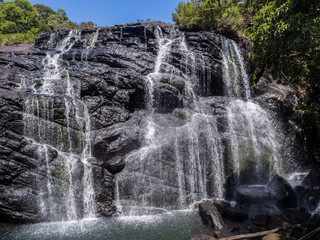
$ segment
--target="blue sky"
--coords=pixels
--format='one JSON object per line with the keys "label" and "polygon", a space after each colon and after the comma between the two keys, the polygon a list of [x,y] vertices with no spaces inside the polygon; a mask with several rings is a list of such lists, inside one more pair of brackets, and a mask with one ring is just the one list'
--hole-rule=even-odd
{"label": "blue sky", "polygon": [[43,4],[49,6],[55,11],[59,8],[65,9],[70,20],[79,23],[85,21],[92,21],[99,26],[112,26],[116,24],[121,24],[135,22],[139,19],[146,20],[146,19],[157,20],[165,22],[172,22],[172,14],[180,1],[183,0],[90,0],[28,0],[33,4]]}

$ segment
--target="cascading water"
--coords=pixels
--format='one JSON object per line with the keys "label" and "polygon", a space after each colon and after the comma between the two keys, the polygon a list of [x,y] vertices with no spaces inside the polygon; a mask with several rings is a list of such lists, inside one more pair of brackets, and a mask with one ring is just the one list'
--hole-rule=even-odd
{"label": "cascading water", "polygon": [[241,98],[247,100],[250,98],[249,78],[247,74],[244,66],[244,62],[241,55],[240,51],[237,45],[234,41],[230,40],[223,36],[221,37],[222,45],[223,69],[224,89],[225,95],[229,97],[234,97]]}
{"label": "cascading water", "polygon": [[[216,125],[216,117],[207,112],[206,98],[198,97],[195,92],[196,85],[201,81],[203,82],[204,95],[208,93],[209,84],[205,84],[205,79],[199,79],[199,68],[203,77],[207,75],[208,68],[201,61],[196,65],[195,61],[198,56],[188,49],[183,35],[178,35],[171,38],[164,37],[162,30],[158,26],[156,33],[159,48],[155,63],[154,71],[146,76],[146,83],[148,91],[147,100],[147,114],[145,124],[144,143],[141,149],[127,156],[127,164],[125,170],[117,176],[118,202],[124,214],[135,215],[147,214],[176,209],[186,209],[192,203],[208,197],[223,198],[223,169],[221,141]],[[168,118],[161,114],[162,109],[160,103],[163,99],[158,86],[167,81],[182,85],[184,102],[182,109],[176,109],[172,114],[176,117]],[[177,67],[171,63],[171,54],[174,48],[178,50],[182,56],[181,66]]]}
{"label": "cascading water", "polygon": [[[268,113],[251,99],[249,80],[240,51],[234,41],[221,37],[221,62],[223,77],[223,88],[220,94],[216,89],[214,70],[207,55],[191,50],[187,43],[185,34],[172,28],[170,33],[163,33],[161,27],[156,27],[155,32],[158,48],[153,71],[145,76],[146,108],[141,119],[141,132],[142,146],[126,155],[126,168],[116,176],[116,204],[124,215],[136,215],[149,214],[187,208],[194,203],[206,198],[223,199],[227,197],[226,189],[229,185],[266,183],[274,173],[281,171],[278,137],[274,123]],[[42,81],[29,81],[24,78],[24,85],[32,89],[29,99],[25,101],[25,133],[38,147],[38,158],[43,160],[43,174],[46,184],[42,184],[39,202],[43,218],[72,220],[83,217],[90,218],[95,216],[95,194],[93,189],[92,170],[89,160],[92,156],[91,149],[91,123],[87,107],[76,95],[66,67],[64,68],[62,56],[69,51],[80,36],[80,31],[71,31],[68,36],[57,44],[56,52],[49,52],[43,61],[44,69],[44,77]],[[81,61],[86,61],[89,53],[94,47],[99,35],[98,29],[92,36],[91,41],[85,40],[85,50],[81,52]],[[48,44],[54,46],[57,36],[53,33]],[[234,180],[230,184],[230,174]]]}
{"label": "cascading water", "polygon": [[[250,93],[249,80],[240,51],[235,42],[224,37],[221,38],[222,48],[221,47],[224,91],[224,96],[214,96],[214,86],[211,77],[211,67],[205,56],[191,51],[188,46],[182,33],[173,31],[168,35],[172,36],[166,38],[158,26],[156,33],[159,48],[155,63],[154,71],[146,76],[147,98],[147,114],[145,118],[145,125],[144,142],[142,148],[126,157],[126,168],[117,177],[117,203],[124,215],[140,215],[176,209],[186,209],[190,205],[202,199],[209,198],[222,199],[226,197],[225,186],[227,177],[224,173],[231,172],[234,177],[234,185],[246,183],[263,183],[269,180],[272,174],[281,170],[278,148],[277,137],[273,123],[267,112],[258,105],[250,100]],[[168,100],[166,95],[161,92],[162,85],[168,82],[183,89],[180,96],[181,102],[173,111],[170,118],[163,107]],[[218,128],[221,116],[217,115],[213,106],[217,101],[220,107],[225,108],[225,115],[227,127],[226,133],[222,134]],[[180,58],[178,67],[172,59],[174,54],[179,54]],[[225,167],[227,161],[231,162],[231,171],[229,162]],[[228,160],[225,153],[229,154]]]}
{"label": "cascading water", "polygon": [[[44,219],[49,220],[74,220],[80,218],[95,218],[95,208],[94,193],[92,175],[92,168],[88,160],[91,156],[91,144],[90,133],[91,125],[88,110],[84,102],[76,98],[72,84],[70,80],[68,71],[62,67],[63,60],[62,56],[72,48],[74,44],[81,36],[80,30],[72,30],[67,37],[57,43],[56,51],[53,53],[49,51],[43,61],[44,70],[43,79],[40,81],[29,80],[28,84],[25,80],[25,88],[32,84],[32,92],[29,97],[24,103],[25,109],[24,117],[25,125],[25,134],[38,149],[38,158],[44,159],[45,177],[46,184],[41,187],[41,192],[39,201],[40,210]],[[94,35],[90,44],[86,49],[87,52],[93,47],[98,37],[98,30]],[[53,32],[47,45],[52,47],[57,36]]]}
{"label": "cascading water", "polygon": [[245,184],[252,183],[267,183],[275,173],[280,173],[281,169],[278,148],[278,141],[276,132],[267,112],[258,105],[250,101],[246,102],[241,100],[233,100],[228,107],[228,115],[231,139],[232,157],[236,174],[239,178],[240,183]]}
{"label": "cascading water", "polygon": [[228,120],[230,135],[232,162],[233,160],[233,170],[236,176],[236,182],[242,184],[255,184],[268,182],[275,173],[279,173],[281,170],[278,138],[280,133],[276,134],[276,129],[274,123],[267,112],[257,104],[250,100],[249,78],[246,72],[239,48],[235,42],[222,36],[223,76],[226,95],[232,98],[227,108]]}

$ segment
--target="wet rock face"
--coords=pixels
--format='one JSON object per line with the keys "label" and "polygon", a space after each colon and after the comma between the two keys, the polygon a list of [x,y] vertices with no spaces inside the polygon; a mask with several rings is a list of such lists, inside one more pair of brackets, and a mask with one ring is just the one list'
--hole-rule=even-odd
{"label": "wet rock face", "polygon": [[0,108],[0,163],[0,204],[1,218],[4,221],[14,221],[21,218],[28,220],[33,220],[33,216],[37,214],[37,208],[34,204],[36,201],[37,197],[34,191],[37,184],[36,175],[36,169],[39,162],[32,157],[34,149],[27,149],[27,142],[23,136],[23,125],[20,100],[19,94],[3,89],[1,89]]}
{"label": "wet rock face", "polygon": [[[93,167],[93,175],[97,216],[110,216],[117,211],[114,205],[115,193],[114,175],[121,172],[125,166],[125,156],[141,147],[145,133],[145,122],[141,120],[145,117],[146,103],[146,76],[154,70],[158,44],[155,33],[156,26],[118,26],[100,29],[99,34],[94,44],[92,39],[96,30],[83,30],[79,38],[75,37],[70,40],[74,42],[72,47],[62,54],[60,64],[62,80],[54,85],[55,94],[48,99],[43,95],[35,103],[40,103],[40,111],[25,106],[27,102],[34,98],[33,93],[44,86],[44,60],[48,51],[58,53],[59,43],[68,36],[69,30],[58,31],[55,35],[45,34],[38,38],[34,47],[30,46],[8,49],[0,49],[0,201],[0,221],[11,222],[32,222],[48,220],[41,210],[40,196],[48,202],[50,197],[41,191],[46,188],[48,163],[55,185],[52,190],[56,195],[53,200],[59,206],[58,199],[66,197],[65,190],[69,184],[64,167],[64,158],[54,149],[59,148],[66,152],[69,148],[78,155],[81,150],[81,135],[85,126],[74,121],[75,115],[72,109],[66,114],[66,101],[73,102],[66,93],[68,78],[71,82],[75,98],[84,102],[87,106],[91,122],[91,138],[92,158],[88,160]],[[220,45],[220,37],[214,33],[189,33],[185,35],[186,42],[192,50],[203,54],[203,59],[197,59],[198,63],[195,70],[202,80],[196,88],[199,96],[223,95],[223,90]],[[155,93],[155,108],[158,113],[169,114],[168,119],[159,121],[171,121],[182,126],[187,119],[176,113],[180,108],[189,101],[184,97],[185,85],[178,76],[172,79],[169,73],[158,82]],[[80,193],[83,191],[83,163],[77,158],[73,171],[75,201],[78,219],[83,216],[83,199]],[[52,131],[44,134],[45,138],[29,134],[24,115],[26,112],[38,120],[37,133],[43,131],[45,122],[49,124]],[[185,72],[191,71],[188,65],[180,64],[180,49],[173,47],[170,63]],[[163,34],[178,33],[174,28],[163,28]],[[50,143],[50,147],[43,149],[36,142]],[[67,211],[66,206],[62,204],[57,210],[61,214]],[[67,129],[70,129],[69,140],[66,135]],[[68,184],[59,185],[64,179]],[[83,108],[77,110],[83,113]],[[57,136],[60,130],[62,136]],[[71,122],[67,122],[68,115]]]}

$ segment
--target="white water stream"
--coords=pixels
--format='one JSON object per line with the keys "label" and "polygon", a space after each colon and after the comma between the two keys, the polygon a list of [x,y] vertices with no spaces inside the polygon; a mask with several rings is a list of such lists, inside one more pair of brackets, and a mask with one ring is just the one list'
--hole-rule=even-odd
{"label": "white water stream", "polygon": [[[46,188],[41,190],[40,199],[39,199],[42,216],[47,220],[74,220],[80,218],[94,218],[96,210],[92,174],[92,168],[87,159],[92,158],[90,133],[91,125],[88,110],[84,102],[76,98],[74,88],[68,72],[62,63],[64,54],[71,50],[75,42],[81,38],[81,32],[78,30],[71,30],[67,37],[58,42],[55,52],[48,51],[46,56],[43,61],[43,78],[39,87],[37,82],[33,87],[33,92],[28,99],[24,101],[25,111],[24,117],[25,125],[25,133],[38,148],[39,158],[45,158]],[[86,59],[88,51],[95,46],[98,36],[98,30],[93,35],[91,42],[81,56]],[[64,119],[63,121],[55,119],[59,107],[63,111]],[[52,33],[48,44],[54,45],[54,39],[57,39],[57,35]],[[56,153],[58,161],[54,163],[54,157],[50,156],[52,152]],[[76,174],[79,168],[83,168],[82,177]],[[80,189],[83,194],[78,194]]]}
{"label": "white water stream", "polygon": [[237,181],[242,184],[249,183],[267,183],[275,173],[281,173],[281,164],[279,151],[280,147],[279,138],[280,132],[277,132],[275,123],[268,112],[250,99],[251,98],[248,74],[246,72],[243,59],[241,55],[240,50],[235,42],[222,36],[223,75],[225,86],[225,94],[231,98],[231,100],[227,108],[228,120],[230,136],[232,158],[235,172],[237,176]]}

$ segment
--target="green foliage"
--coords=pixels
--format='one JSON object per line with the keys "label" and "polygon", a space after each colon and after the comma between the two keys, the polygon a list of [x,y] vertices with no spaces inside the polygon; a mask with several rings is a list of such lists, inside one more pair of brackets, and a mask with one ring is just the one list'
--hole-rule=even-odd
{"label": "green foliage", "polygon": [[56,12],[49,7],[41,4],[37,4],[33,6],[37,9],[39,18],[41,19],[39,28],[40,27],[42,31],[42,32],[53,31],[69,28],[75,28],[78,26],[77,25],[69,20],[66,13],[63,9],[59,8]]}
{"label": "green foliage", "polygon": [[[5,2],[0,1],[0,45],[6,45],[24,43],[33,43],[36,37],[45,32],[69,28],[78,28],[79,26],[68,19],[66,11],[62,9],[55,11],[49,7],[41,4],[37,4],[33,6],[31,4],[28,0],[13,0]],[[86,26],[94,26],[93,22],[88,22]]]}
{"label": "green foliage", "polygon": [[317,0],[274,0],[261,9],[254,21],[250,30],[250,34],[254,47],[254,61],[257,66],[261,68],[269,67],[278,78],[295,86],[300,86],[308,90],[309,94],[306,95],[303,103],[298,108],[297,113],[302,116],[308,122],[313,130],[314,134],[315,149],[320,152],[320,87],[319,83],[320,75],[320,2]]}
{"label": "green foliage", "polygon": [[203,29],[201,30],[217,27],[218,19],[219,14],[220,10],[217,3],[208,0],[204,0],[200,4],[193,1],[189,2],[180,2],[176,9],[176,13],[173,14],[173,19],[181,28],[186,29]]}
{"label": "green foliage", "polygon": [[89,22],[81,22],[79,26],[81,29],[90,28],[95,26],[95,24],[91,21],[87,21]]}
{"label": "green foliage", "polygon": [[[194,1],[180,2],[176,9],[176,13],[173,13],[173,17],[174,21],[178,24],[180,28],[188,30],[210,30],[214,29],[227,32],[231,32],[235,33],[239,35],[244,35],[246,31],[249,22],[246,20],[251,18],[250,14],[252,11],[260,6],[256,3],[252,4],[248,4],[247,1],[243,2],[240,0],[203,0],[201,1]],[[260,3],[262,1],[256,1]],[[251,5],[251,8],[247,7]]]}
{"label": "green foliage", "polygon": [[25,33],[33,29],[33,32],[37,30],[34,29],[37,28],[39,23],[37,17],[37,13],[36,9],[32,6],[30,2],[26,0],[14,0],[10,1],[1,3],[0,8],[0,33],[6,34],[13,33]]}
{"label": "green foliage", "polygon": [[41,21],[45,21],[50,17],[48,16],[52,15],[57,13],[50,8],[50,7],[40,4],[35,4],[34,6],[36,9],[38,13],[38,17],[41,19],[43,20]]}
{"label": "green foliage", "polygon": [[39,36],[37,35],[35,35],[31,32],[26,32],[28,33],[23,33],[5,34],[0,34],[0,46],[11,45],[15,45],[23,43],[31,44],[34,43],[35,38]]}
{"label": "green foliage", "polygon": [[77,26],[77,25],[69,20],[65,13],[65,11],[61,11],[61,9],[58,9],[57,13],[55,14],[50,15],[46,22],[45,23],[49,26],[51,30],[56,31],[54,30],[59,30],[69,28],[76,28]]}
{"label": "green foliage", "polygon": [[320,2],[316,0],[276,0],[271,2],[262,9],[254,20],[249,32],[254,45],[254,59],[256,64],[260,67],[268,66],[276,73],[280,76],[284,77],[292,83],[303,84],[313,82],[317,82],[320,76]]}
{"label": "green foliage", "polygon": [[254,16],[255,14],[269,2],[271,1],[269,0],[246,0],[245,2],[244,0],[244,5],[250,15]]}
{"label": "green foliage", "polygon": [[242,35],[245,31],[245,27],[247,27],[244,25],[245,19],[243,15],[244,6],[241,2],[236,5],[232,5],[224,10],[222,16],[219,20],[219,27],[223,29],[230,30],[234,32],[242,33]]}

